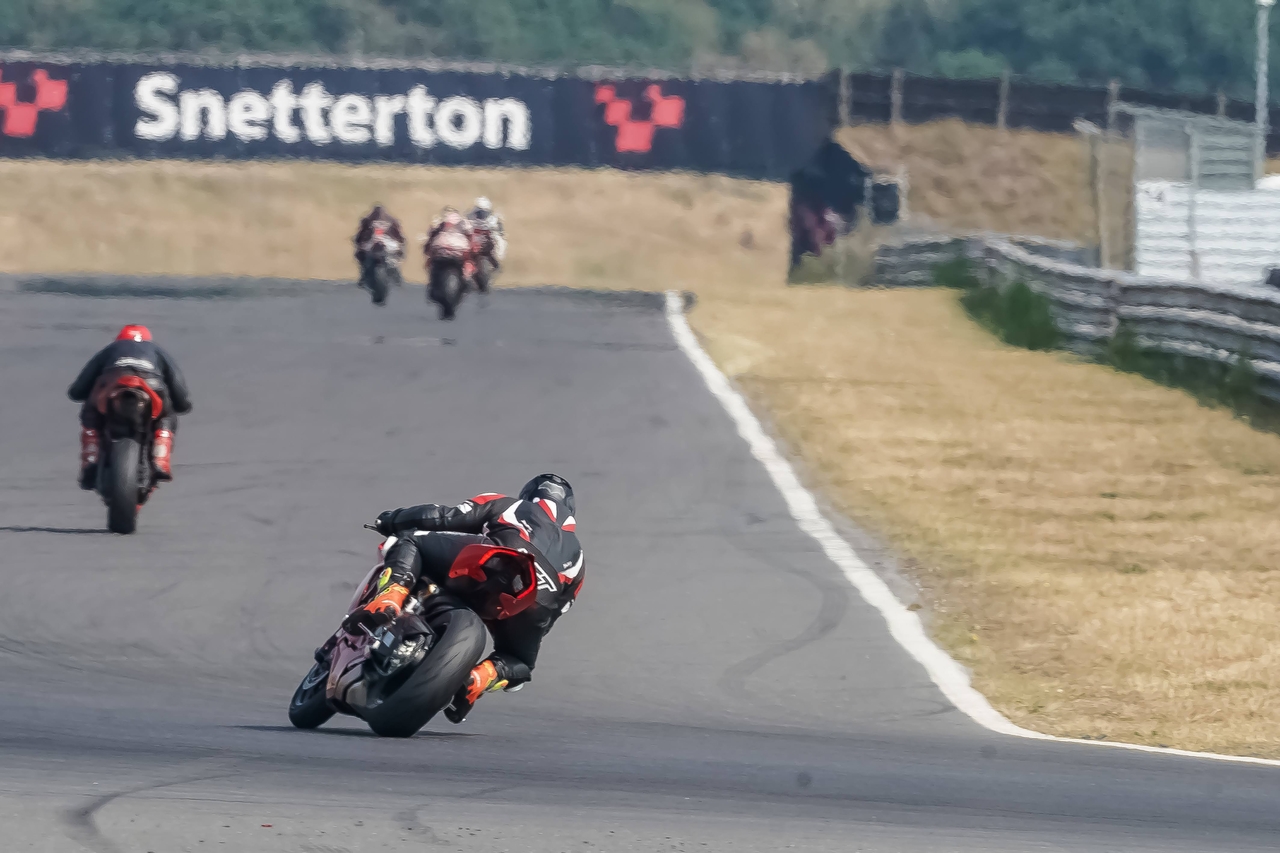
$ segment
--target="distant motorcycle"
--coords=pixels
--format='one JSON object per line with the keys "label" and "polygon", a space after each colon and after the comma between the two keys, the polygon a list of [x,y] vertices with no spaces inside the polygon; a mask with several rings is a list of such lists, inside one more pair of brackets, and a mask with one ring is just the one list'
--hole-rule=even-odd
{"label": "distant motorcycle", "polygon": [[473,223],[472,248],[472,254],[475,259],[475,271],[472,282],[480,293],[487,293],[490,289],[495,271],[493,256],[495,244],[495,236],[489,228],[483,225]]}
{"label": "distant motorcycle", "polygon": [[473,284],[476,271],[476,255],[473,239],[458,229],[444,229],[435,234],[424,247],[428,282],[427,299],[439,305],[439,315],[441,320],[453,320],[468,287]]}
{"label": "distant motorcycle", "polygon": [[[341,712],[364,720],[378,736],[410,737],[450,703],[483,656],[488,633],[481,616],[469,608],[454,595],[423,578],[413,588],[400,615],[387,625],[371,630],[367,627],[341,628],[315,653],[315,662],[293,695],[289,708],[289,721],[299,729],[314,729]],[[516,612],[532,603],[538,591],[532,555],[498,546],[478,543],[462,550],[449,575],[469,580],[493,578],[522,592],[498,605]],[[365,576],[347,610],[349,616],[372,600],[379,591],[382,567],[379,563]],[[390,536],[379,548],[380,557],[398,538]]]}
{"label": "distant motorcycle", "polygon": [[399,268],[401,244],[386,233],[386,228],[376,227],[367,247],[360,285],[370,291],[372,302],[376,305],[385,305],[391,284],[399,281]]}
{"label": "distant motorcycle", "polygon": [[163,399],[139,376],[121,375],[97,395],[97,407],[104,417],[103,438],[97,469],[95,488],[108,508],[108,529],[113,533],[128,534],[135,532],[138,512],[153,491],[157,481],[152,462],[152,447],[154,439],[154,423],[160,417],[164,407]]}

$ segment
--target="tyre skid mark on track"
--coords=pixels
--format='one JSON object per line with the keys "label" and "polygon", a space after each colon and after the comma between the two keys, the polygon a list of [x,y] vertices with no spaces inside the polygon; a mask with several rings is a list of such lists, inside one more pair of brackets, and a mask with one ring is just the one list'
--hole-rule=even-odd
{"label": "tyre skid mark on track", "polygon": [[[67,810],[64,815],[67,836],[75,842],[96,853],[123,853],[122,848],[102,833],[96,822],[96,815],[105,807],[118,799],[173,786],[239,775],[239,769],[227,769],[224,761],[216,760],[217,770],[185,775],[180,778],[144,784],[101,795],[80,807]],[[206,763],[205,759],[197,763]]]}
{"label": "tyre skid mark on track", "polygon": [[769,664],[801,649],[823,638],[839,627],[847,614],[849,603],[849,593],[848,588],[794,566],[782,565],[783,569],[793,576],[799,578],[815,588],[821,597],[817,614],[806,628],[794,637],[772,645],[726,669],[719,680],[720,688],[734,697],[745,697],[748,693],[745,681],[751,676]]}
{"label": "tyre skid mark on track", "polygon": [[919,617],[898,600],[886,583],[862,559],[822,513],[813,494],[803,486],[792,465],[784,458],[744,399],[701,346],[684,315],[684,298],[678,291],[666,291],[666,317],[674,339],[733,422],[752,455],[761,463],[777,488],[799,528],[814,539],[865,601],[882,613],[893,639],[924,668],[928,676],[950,702],[981,726],[999,734],[1035,740],[1120,749],[1164,755],[1276,767],[1280,767],[1280,760],[1210,753],[1109,741],[1099,741],[1053,736],[1020,727],[1003,716],[972,685],[967,671],[929,638]]}

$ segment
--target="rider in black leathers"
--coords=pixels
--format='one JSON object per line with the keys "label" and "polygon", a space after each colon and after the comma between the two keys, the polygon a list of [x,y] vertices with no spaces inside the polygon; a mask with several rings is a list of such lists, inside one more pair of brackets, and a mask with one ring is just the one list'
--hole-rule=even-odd
{"label": "rider in black leathers", "polygon": [[81,461],[80,484],[82,489],[93,490],[100,447],[99,437],[103,416],[98,407],[99,395],[108,391],[124,376],[139,376],[163,400],[163,410],[154,424],[153,460],[157,478],[164,481],[171,480],[171,456],[178,415],[190,412],[192,407],[189,392],[183,376],[173,358],[151,340],[151,333],[144,325],[128,325],[123,328],[115,341],[95,354],[85,366],[67,391],[71,401],[81,402]]}
{"label": "rider in black leathers", "polygon": [[361,219],[356,234],[353,239],[355,259],[361,272],[361,285],[365,284],[369,271],[369,251],[373,239],[380,229],[399,246],[389,258],[397,271],[404,254],[405,240],[401,223],[380,203],[374,205],[371,211]]}
{"label": "rider in black leathers", "polygon": [[[467,544],[490,543],[530,554],[534,559],[537,590],[535,604],[508,619],[485,618],[494,641],[494,653],[473,669],[469,682],[460,690],[445,713],[452,722],[461,723],[481,694],[501,689],[515,690],[530,680],[542,640],[560,615],[569,610],[581,589],[585,573],[583,552],[576,536],[575,500],[569,483],[555,474],[543,474],[526,483],[518,498],[485,493],[454,507],[429,504],[383,512],[375,527],[383,535],[403,535],[384,554],[384,565],[391,573],[376,598],[348,619],[349,626],[384,624],[397,616],[410,590],[422,575],[443,586],[449,583],[451,566]],[[465,601],[483,617],[494,610],[489,601]]]}

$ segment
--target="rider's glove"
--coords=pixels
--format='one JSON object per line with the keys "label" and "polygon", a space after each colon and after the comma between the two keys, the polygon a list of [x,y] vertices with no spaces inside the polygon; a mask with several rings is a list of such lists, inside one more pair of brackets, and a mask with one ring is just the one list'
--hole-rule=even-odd
{"label": "rider's glove", "polygon": [[384,536],[391,536],[395,531],[394,521],[397,510],[383,511],[378,517],[374,525],[377,532]]}

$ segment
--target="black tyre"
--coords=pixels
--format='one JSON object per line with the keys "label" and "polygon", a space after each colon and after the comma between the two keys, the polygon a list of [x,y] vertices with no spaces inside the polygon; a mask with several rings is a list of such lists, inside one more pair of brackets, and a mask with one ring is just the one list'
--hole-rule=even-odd
{"label": "black tyre", "polygon": [[403,685],[375,708],[365,712],[364,717],[375,734],[386,737],[411,737],[451,702],[453,697],[468,680],[471,669],[482,659],[488,632],[478,616],[470,610],[461,608],[447,611],[429,622],[440,638]]}
{"label": "black tyre", "polygon": [[487,293],[490,288],[494,272],[494,267],[492,262],[487,257],[483,257],[478,261],[475,279],[477,290],[481,293]]}
{"label": "black tyre", "polygon": [[373,304],[378,305],[385,305],[389,291],[389,272],[385,264],[375,264],[369,273],[369,287]]}
{"label": "black tyre", "polygon": [[130,534],[135,531],[141,487],[138,479],[141,448],[138,442],[133,438],[112,439],[111,454],[104,472],[102,495],[108,507],[108,530],[118,534]]}
{"label": "black tyre", "polygon": [[428,289],[428,298],[438,304],[440,320],[452,320],[456,315],[456,309],[462,297],[462,282],[461,271],[453,266],[448,266],[435,272],[432,284]]}
{"label": "black tyre", "polygon": [[326,687],[329,671],[328,664],[316,662],[295,691],[289,706],[289,720],[298,729],[314,729],[328,721],[336,713],[327,700]]}

